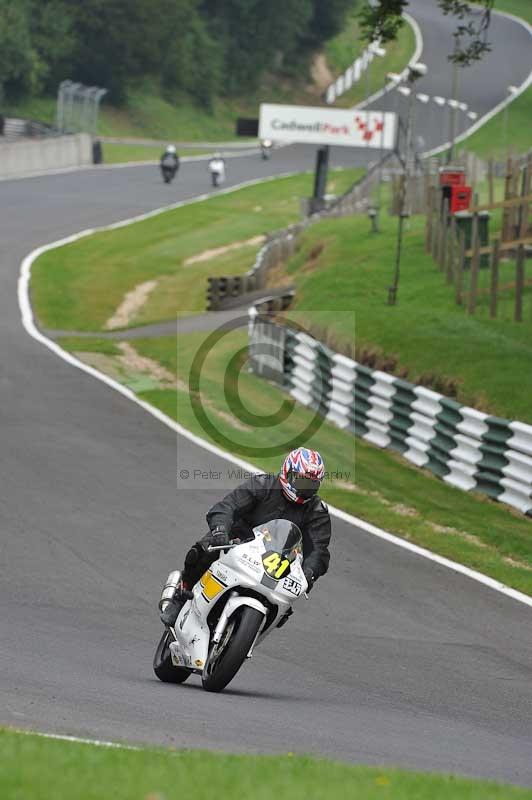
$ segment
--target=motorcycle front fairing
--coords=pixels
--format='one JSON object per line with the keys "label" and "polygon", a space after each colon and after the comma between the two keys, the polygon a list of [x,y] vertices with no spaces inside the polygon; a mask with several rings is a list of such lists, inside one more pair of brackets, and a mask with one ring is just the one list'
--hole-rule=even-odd
{"label": "motorcycle front fairing", "polygon": [[172,659],[174,665],[201,672],[207,661],[211,640],[222,633],[219,626],[227,622],[224,607],[231,609],[229,616],[241,605],[249,605],[264,613],[264,623],[259,633],[255,644],[261,641],[287,612],[297,599],[306,591],[307,583],[303,573],[301,552],[296,552],[294,556],[285,558],[274,550],[277,544],[275,536],[270,534],[268,527],[275,528],[272,522],[254,529],[255,538],[225,552],[204,574],[194,588],[194,598],[183,606],[174,629],[176,642],[171,645]]}

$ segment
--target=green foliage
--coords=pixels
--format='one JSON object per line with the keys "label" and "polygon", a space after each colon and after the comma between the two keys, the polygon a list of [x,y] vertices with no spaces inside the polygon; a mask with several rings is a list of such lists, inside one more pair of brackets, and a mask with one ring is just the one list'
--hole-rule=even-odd
{"label": "green foliage", "polygon": [[22,0],[16,4],[9,0],[0,0],[0,71],[1,85],[0,89],[12,94],[35,88],[36,80],[36,54],[32,48],[29,24],[29,3]]}
{"label": "green foliage", "polygon": [[49,90],[55,92],[58,83],[65,78],[108,88],[108,101],[116,105],[124,104],[132,88],[148,78],[155,81],[169,99],[183,92],[203,108],[210,109],[217,94],[239,95],[258,86],[265,71],[293,73],[314,50],[339,31],[358,0],[335,0],[325,3],[314,0],[270,0],[269,4],[254,0],[83,0],[0,0],[0,97],[3,91],[9,100]]}
{"label": "green foliage", "polygon": [[[492,48],[487,38],[490,21],[490,13],[495,0],[473,0],[484,7],[482,14],[472,14],[471,4],[465,0],[438,0],[438,5],[444,15],[453,15],[456,19],[456,27],[453,35],[455,39],[455,46],[448,59],[462,66],[468,66],[481,59]],[[409,0],[382,0],[372,4],[367,0],[360,13],[361,25],[366,41],[380,40],[384,43],[394,40],[403,24],[402,12],[408,8]]]}

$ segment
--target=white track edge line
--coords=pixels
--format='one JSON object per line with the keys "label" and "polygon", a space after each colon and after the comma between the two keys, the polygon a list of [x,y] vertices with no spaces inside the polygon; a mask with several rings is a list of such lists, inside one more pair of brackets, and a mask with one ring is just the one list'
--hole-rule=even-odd
{"label": "white track edge line", "polygon": [[[506,107],[520,96],[532,83],[532,69],[528,76],[517,88],[516,93],[504,99],[468,128],[455,138],[455,145],[466,139],[474,133]],[[525,20],[507,12],[497,11],[494,12],[519,24],[526,29],[532,38],[532,26]],[[451,146],[451,142],[449,141],[444,144],[422,153],[419,157],[426,158],[436,155],[447,149]]]}
{"label": "white track edge line", "polygon": [[138,751],[145,749],[139,746],[117,742],[102,740],[79,737],[65,734],[59,734],[28,729],[24,729],[8,727],[4,730],[22,735],[33,735],[44,738],[70,742],[81,744],[85,744],[102,747]]}
{"label": "white track edge line", "polygon": [[[175,204],[104,226],[85,230],[35,249],[24,258],[21,265],[18,286],[18,300],[23,325],[29,335],[41,343],[69,364],[98,379],[141,407],[176,433],[201,448],[250,472],[257,473],[262,472],[257,467],[227,452],[196,435],[173,420],[155,407],[140,399],[128,388],[101,372],[79,360],[42,334],[36,327],[30,300],[29,287],[32,265],[36,258],[46,252],[76,241],[95,233],[120,228],[182,206],[199,202],[213,195],[201,195],[190,200],[181,201]],[[392,534],[333,506],[328,506],[331,514],[341,520],[381,539],[453,570],[489,587],[494,590],[528,606],[532,607],[532,598],[499,582],[484,574],[439,555]],[[282,176],[276,176],[249,181],[224,190],[217,194],[227,194],[250,185],[266,182]]]}

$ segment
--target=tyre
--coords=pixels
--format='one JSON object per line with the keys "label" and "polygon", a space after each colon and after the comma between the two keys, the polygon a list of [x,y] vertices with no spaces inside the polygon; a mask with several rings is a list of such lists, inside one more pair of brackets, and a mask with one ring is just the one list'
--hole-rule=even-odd
{"label": "tyre", "polygon": [[171,643],[172,637],[169,631],[165,630],[159,642],[154,655],[153,666],[155,674],[162,682],[175,683],[182,683],[188,678],[191,673],[189,669],[174,666],[171,659],[169,644]]}
{"label": "tyre", "polygon": [[264,615],[254,608],[246,606],[240,608],[228,623],[226,630],[228,635],[224,636],[218,647],[218,651],[211,650],[202,678],[203,687],[206,691],[218,692],[224,689],[234,677],[245,660],[263,621]]}

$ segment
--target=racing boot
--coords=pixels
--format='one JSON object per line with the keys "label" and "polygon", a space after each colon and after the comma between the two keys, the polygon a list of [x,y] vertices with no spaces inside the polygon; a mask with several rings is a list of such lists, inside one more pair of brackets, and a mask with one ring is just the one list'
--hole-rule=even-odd
{"label": "racing boot", "polygon": [[172,599],[165,604],[161,612],[160,617],[163,624],[168,627],[174,627],[180,612],[186,602],[193,598],[193,592],[187,589],[181,584],[176,590]]}

